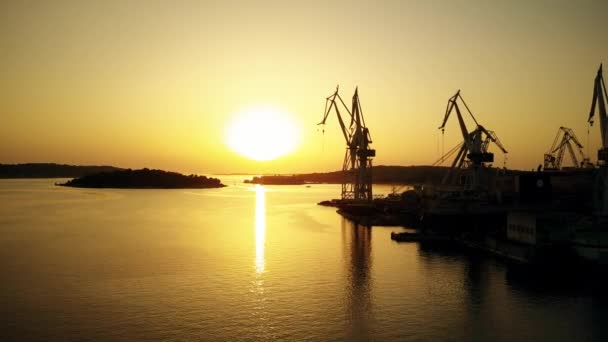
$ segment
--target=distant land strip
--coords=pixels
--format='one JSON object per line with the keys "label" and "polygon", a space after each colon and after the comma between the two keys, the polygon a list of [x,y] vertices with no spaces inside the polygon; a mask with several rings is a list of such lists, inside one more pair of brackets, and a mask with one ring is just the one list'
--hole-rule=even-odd
{"label": "distant land strip", "polygon": [[196,175],[185,175],[175,172],[171,172],[159,170],[146,169],[132,170],[131,169],[97,173],[86,175],[57,185],[62,186],[88,188],[110,188],[133,189],[185,189],[219,188],[225,186],[219,179]]}
{"label": "distant land strip", "polygon": [[[409,184],[438,183],[448,169],[447,167],[435,166],[374,166],[372,169],[372,182],[378,184]],[[248,183],[270,185],[289,185],[312,184],[340,184],[347,179],[346,174],[342,171],[334,171],[332,172],[285,175],[271,175],[257,176],[244,182]]]}

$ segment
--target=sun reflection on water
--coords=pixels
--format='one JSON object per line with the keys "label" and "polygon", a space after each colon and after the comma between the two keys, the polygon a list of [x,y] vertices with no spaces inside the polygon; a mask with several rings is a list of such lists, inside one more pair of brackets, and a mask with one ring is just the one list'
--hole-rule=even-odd
{"label": "sun reflection on water", "polygon": [[264,272],[265,266],[265,246],[266,222],[265,188],[261,185],[257,184],[255,187],[256,196],[255,211],[255,246],[256,250],[255,257],[255,268],[257,273],[261,273]]}

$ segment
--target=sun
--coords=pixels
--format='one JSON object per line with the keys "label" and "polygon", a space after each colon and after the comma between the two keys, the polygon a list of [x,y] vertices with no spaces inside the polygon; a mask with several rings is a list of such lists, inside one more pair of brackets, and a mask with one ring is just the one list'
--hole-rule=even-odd
{"label": "sun", "polygon": [[235,152],[245,157],[258,161],[267,161],[276,159],[282,156],[286,155],[295,150],[299,143],[299,130],[291,115],[285,111],[278,108],[267,106],[266,107],[259,106],[248,108],[238,113],[228,125],[226,131],[226,144]]}

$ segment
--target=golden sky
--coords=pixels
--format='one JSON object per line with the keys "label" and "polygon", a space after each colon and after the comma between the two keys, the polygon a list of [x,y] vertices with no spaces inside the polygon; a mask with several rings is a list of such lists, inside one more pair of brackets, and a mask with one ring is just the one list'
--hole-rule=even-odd
{"label": "golden sky", "polygon": [[[350,99],[356,85],[377,154],[374,165],[432,164],[441,154],[442,138],[438,130],[448,98],[459,89],[481,124],[495,132],[509,151],[507,167],[531,170],[542,162],[543,153],[548,149],[559,126],[572,127],[585,146],[587,142],[587,119],[595,73],[600,62],[608,63],[608,1],[351,1],[2,1],[0,7],[0,163],[53,162],[76,164],[108,164],[131,168],[152,167],[187,172],[299,172],[340,170],[345,146],[336,119],[332,115],[323,135],[315,124],[321,120],[326,97],[340,84],[342,98]],[[294,153],[271,162],[255,162],[233,153],[225,144],[226,125],[241,109],[257,105],[279,107],[291,114],[301,131],[302,141]],[[455,120],[448,124],[443,143],[445,152],[462,139]],[[600,137],[596,125],[590,130],[590,154],[595,159]],[[494,149],[497,165],[503,165],[503,156]]]}

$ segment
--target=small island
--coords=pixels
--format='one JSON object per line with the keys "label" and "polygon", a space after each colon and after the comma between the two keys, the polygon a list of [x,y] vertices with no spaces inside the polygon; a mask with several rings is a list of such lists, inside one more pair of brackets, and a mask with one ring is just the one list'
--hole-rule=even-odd
{"label": "small island", "polygon": [[204,176],[192,175],[187,176],[179,173],[143,168],[145,169],[133,170],[129,169],[109,172],[103,172],[87,175],[56,185],[61,186],[88,188],[115,188],[138,189],[183,189],[187,188],[191,189],[212,188],[218,188],[226,186],[218,179]]}

